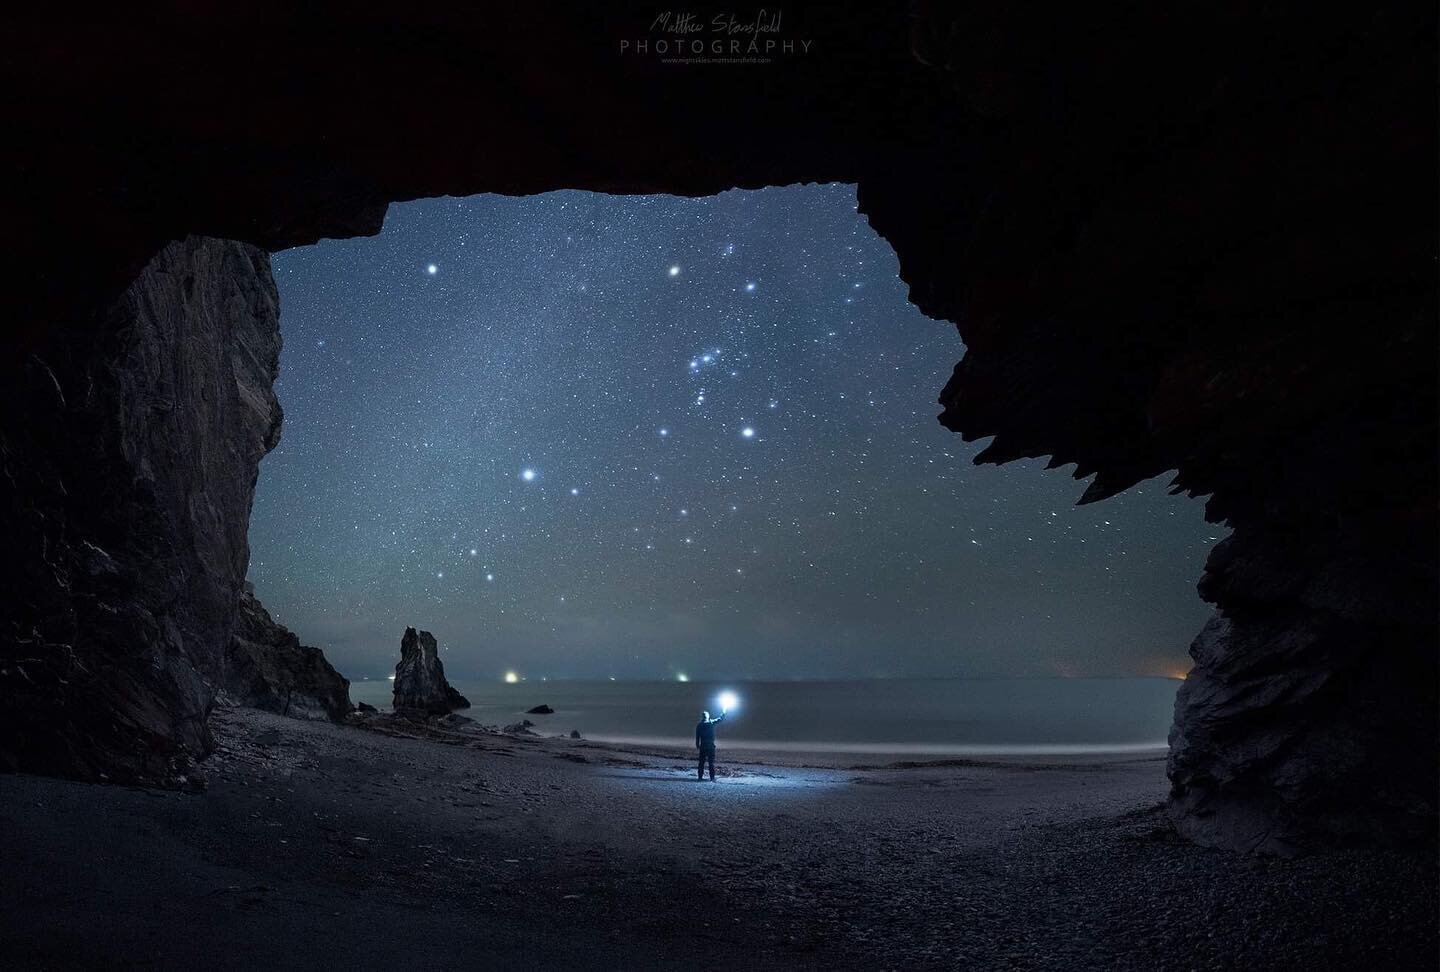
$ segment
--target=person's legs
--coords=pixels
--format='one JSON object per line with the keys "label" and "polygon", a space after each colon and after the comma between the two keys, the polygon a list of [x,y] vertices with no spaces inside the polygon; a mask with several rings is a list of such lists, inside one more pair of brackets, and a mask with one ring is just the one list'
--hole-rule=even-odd
{"label": "person's legs", "polygon": [[706,757],[706,753],[703,749],[699,751],[697,770],[697,779],[702,780],[703,782]]}
{"label": "person's legs", "polygon": [[715,750],[711,750],[707,751],[706,755],[708,763],[710,781],[715,781]]}

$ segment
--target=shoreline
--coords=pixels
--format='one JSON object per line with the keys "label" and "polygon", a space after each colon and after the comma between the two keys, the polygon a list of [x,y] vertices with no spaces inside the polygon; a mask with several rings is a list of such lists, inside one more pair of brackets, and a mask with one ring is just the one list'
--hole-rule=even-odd
{"label": "shoreline", "polygon": [[723,749],[718,783],[696,782],[689,752],[619,748],[598,742],[447,729],[386,718],[364,727],[295,720],[237,707],[211,717],[218,749],[200,766],[209,783],[199,794],[18,776],[0,777],[0,857],[7,908],[0,912],[0,946],[11,968],[146,966],[275,969],[432,963],[442,967],[668,968],[729,958],[742,944],[747,967],[1117,969],[1272,967],[1433,969],[1437,896],[1433,856],[1427,851],[1339,850],[1296,861],[1250,858],[1195,847],[1177,840],[1158,806],[1166,791],[1163,758],[1000,761],[949,759],[870,765],[794,766],[748,762]]}

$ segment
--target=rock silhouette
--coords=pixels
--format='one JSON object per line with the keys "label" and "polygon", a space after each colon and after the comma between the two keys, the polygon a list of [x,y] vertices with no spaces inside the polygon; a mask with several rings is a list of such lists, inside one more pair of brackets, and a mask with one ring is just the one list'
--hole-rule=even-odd
{"label": "rock silhouette", "polygon": [[242,594],[234,633],[226,654],[225,689],[232,699],[240,703],[298,718],[342,721],[352,709],[348,692],[349,682],[330,665],[320,649],[300,644],[298,637],[273,619],[254,595],[253,588],[247,583]]}
{"label": "rock silhouette", "polygon": [[470,707],[469,701],[451,686],[445,678],[443,664],[439,658],[437,641],[430,632],[407,627],[401,640],[401,660],[396,666],[393,690],[393,706],[396,711],[420,711],[434,715],[446,715],[454,710]]}
{"label": "rock silhouette", "polygon": [[[928,315],[956,322],[967,351],[941,394],[942,423],[968,440],[993,437],[978,462],[1044,457],[1089,481],[1082,498],[1092,502],[1174,469],[1176,489],[1210,497],[1206,515],[1236,531],[1209,559],[1201,592],[1218,611],[1191,648],[1197,666],[1176,701],[1171,806],[1183,834],[1219,846],[1281,849],[1340,834],[1387,839],[1431,827],[1437,807],[1436,280],[1434,272],[1433,11],[1424,6],[1132,5],[1103,16],[1076,4],[1036,17],[1026,5],[917,3],[909,12],[868,4],[806,22],[820,52],[795,71],[668,72],[662,101],[652,72],[616,73],[595,42],[644,28],[620,4],[559,25],[543,8],[451,9],[325,47],[326,14],[293,8],[224,25],[232,42],[193,59],[176,56],[217,25],[197,6],[131,30],[84,31],[52,14],[14,25],[13,49],[68,54],[21,59],[13,84],[15,185],[8,227],[30,254],[65,254],[61,272],[19,257],[2,263],[14,341],[0,366],[0,591],[0,766],[80,777],[149,778],[207,750],[206,719],[236,618],[256,464],[277,439],[275,290],[265,250],[378,232],[389,201],[432,195],[584,189],[690,195],[802,181],[852,181],[870,225],[891,243],[912,299]],[[562,52],[542,79],[525,47],[470,47],[464,38],[541,35]],[[456,108],[502,99],[522,107],[470,127],[452,124]],[[329,89],[292,84],[296,63],[310,76],[352,79],[340,112]],[[74,84],[74,63],[127,84]],[[415,77],[445,98],[413,99]],[[198,230],[247,241],[199,240]]]}

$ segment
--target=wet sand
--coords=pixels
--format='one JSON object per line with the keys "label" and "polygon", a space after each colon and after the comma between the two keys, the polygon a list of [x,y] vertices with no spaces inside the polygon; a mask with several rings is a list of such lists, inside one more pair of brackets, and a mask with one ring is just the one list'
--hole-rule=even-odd
{"label": "wet sand", "polygon": [[444,968],[645,968],[691,966],[878,968],[1435,968],[1436,872],[1433,852],[1343,851],[1293,861],[1259,860],[1196,848],[1175,840],[1157,809],[1166,788],[1162,756],[913,761],[899,766],[811,753],[744,763],[722,749],[720,781],[697,783],[689,752],[412,727],[377,718],[369,728],[303,722],[232,708],[214,716],[218,752],[203,764],[208,786],[201,794],[93,785],[22,776],[0,777],[0,953],[9,967],[367,968],[417,962]]}

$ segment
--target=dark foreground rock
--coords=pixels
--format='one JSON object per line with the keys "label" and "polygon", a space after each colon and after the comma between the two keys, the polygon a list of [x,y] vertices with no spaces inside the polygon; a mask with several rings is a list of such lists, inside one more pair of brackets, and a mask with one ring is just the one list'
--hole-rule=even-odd
{"label": "dark foreground rock", "polygon": [[278,442],[282,413],[272,389],[280,348],[276,290],[266,252],[244,244],[191,236],[161,248],[119,299],[93,318],[67,321],[19,373],[0,380],[0,517],[6,550],[0,569],[0,768],[87,778],[165,781],[210,747],[206,719],[223,676],[249,556],[247,529],[259,461]]}
{"label": "dark foreground rock", "polygon": [[349,682],[331,666],[320,649],[300,644],[298,637],[273,619],[254,595],[248,582],[242,595],[234,633],[227,651],[225,691],[237,703],[297,718],[343,721],[352,708],[348,692]]}
{"label": "dark foreground rock", "polygon": [[546,704],[540,704],[527,710],[527,714],[542,714],[544,715],[553,714],[555,710],[550,706]]}
{"label": "dark foreground rock", "polygon": [[469,708],[470,702],[449,684],[445,677],[443,664],[439,658],[437,641],[430,632],[407,627],[401,641],[401,661],[397,664],[393,692],[393,706],[396,711],[418,711],[433,715],[445,715],[456,709]]}

